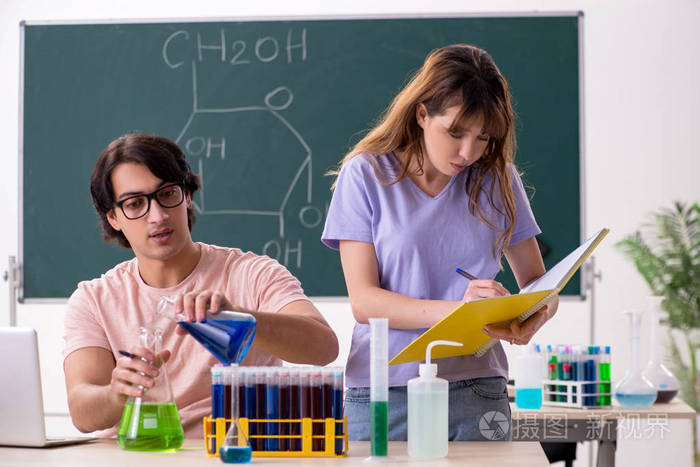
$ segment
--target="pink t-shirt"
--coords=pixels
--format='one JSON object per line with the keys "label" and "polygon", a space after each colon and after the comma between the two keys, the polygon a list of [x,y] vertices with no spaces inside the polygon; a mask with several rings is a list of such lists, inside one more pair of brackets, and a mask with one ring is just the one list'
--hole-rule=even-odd
{"label": "pink t-shirt", "polygon": [[[213,290],[223,292],[234,306],[253,311],[276,312],[295,300],[309,300],[304,294],[299,281],[274,259],[233,248],[225,248],[201,243],[201,258],[193,272],[179,284],[170,288],[155,288],[145,284],[138,271],[137,258],[119,264],[99,278],[79,283],[77,289],[69,299],[65,322],[65,338],[64,358],[78,349],[88,347],[100,347],[112,352],[116,361],[120,349],[128,349],[138,343],[139,327],[153,325],[156,319],[163,332],[162,349],[171,349],[172,355],[166,367],[186,437],[191,438],[203,438],[202,418],[211,413],[211,379],[210,368],[219,361],[191,336],[176,334],[176,322],[156,318],[156,305],[161,297],[193,291]],[[281,360],[256,348],[254,343],[241,365],[281,365]],[[115,437],[117,426],[95,433],[101,437]]]}

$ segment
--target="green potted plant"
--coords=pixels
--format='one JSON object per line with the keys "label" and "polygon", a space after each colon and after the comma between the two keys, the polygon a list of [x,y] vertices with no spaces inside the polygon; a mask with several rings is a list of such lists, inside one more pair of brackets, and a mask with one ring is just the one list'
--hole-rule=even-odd
{"label": "green potted plant", "polygon": [[[616,247],[628,258],[631,259],[651,290],[652,294],[663,297],[662,307],[667,315],[662,322],[668,325],[670,330],[676,330],[682,337],[677,344],[676,339],[670,338],[673,369],[680,382],[681,396],[697,413],[700,399],[700,379],[696,357],[696,351],[700,346],[700,206],[697,202],[690,205],[675,201],[673,208],[663,208],[651,214],[651,221],[635,232],[616,243]],[[686,346],[689,357],[685,362],[681,357],[680,346]],[[697,426],[693,422],[693,441],[696,453]]]}

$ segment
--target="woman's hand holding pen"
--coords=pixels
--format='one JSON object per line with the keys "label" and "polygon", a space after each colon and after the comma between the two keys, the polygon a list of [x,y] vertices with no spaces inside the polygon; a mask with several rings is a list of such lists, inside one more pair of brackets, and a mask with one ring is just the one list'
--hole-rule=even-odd
{"label": "woman's hand holding pen", "polygon": [[466,292],[464,293],[463,300],[465,302],[477,299],[497,297],[500,296],[509,295],[508,290],[499,282],[492,280],[486,280],[474,279],[469,282]]}
{"label": "woman's hand holding pen", "polygon": [[522,323],[519,323],[517,319],[513,319],[509,328],[504,328],[492,325],[488,325],[484,327],[483,332],[492,338],[503,340],[518,345],[524,345],[528,344],[534,335],[547,321],[553,317],[557,310],[559,297],[557,296],[546,305],[538,310]]}
{"label": "woman's hand holding pen", "polygon": [[468,286],[463,297],[463,301],[466,302],[477,299],[497,297],[509,294],[508,290],[503,287],[501,283],[493,280],[480,280],[474,275],[457,267],[456,272],[469,280]]}

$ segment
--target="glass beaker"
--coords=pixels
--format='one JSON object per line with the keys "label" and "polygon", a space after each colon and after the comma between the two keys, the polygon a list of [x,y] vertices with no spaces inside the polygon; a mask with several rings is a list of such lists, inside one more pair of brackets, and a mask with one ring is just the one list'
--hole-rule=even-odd
{"label": "glass beaker", "polygon": [[231,422],[223,444],[219,449],[219,456],[222,462],[227,463],[249,463],[252,457],[252,449],[247,437],[241,428],[239,415],[240,413],[240,402],[238,386],[241,384],[241,380],[237,365],[232,365],[231,378]]}
{"label": "glass beaker", "polygon": [[151,330],[141,326],[139,340],[141,345],[151,350],[156,357],[156,361],[151,363],[160,369],[159,376],[154,378],[154,385],[150,388],[145,388],[142,397],[129,396],[126,401],[116,439],[124,450],[148,451],[174,451],[180,448],[184,441],[184,434],[179,415],[165,367],[160,359],[160,348],[162,337],[161,331],[157,329]]}
{"label": "glass beaker", "polygon": [[651,407],[657,396],[657,391],[653,384],[644,377],[638,365],[638,357],[640,334],[639,336],[642,313],[638,311],[628,311],[624,313],[627,317],[629,322],[630,346],[630,360],[629,367],[625,376],[621,381],[616,384],[614,392],[615,398],[623,408],[632,409],[641,409]]}
{"label": "glass beaker", "polygon": [[659,321],[661,310],[661,303],[664,297],[656,296],[650,296],[648,299],[649,307],[650,329],[650,358],[643,374],[656,388],[658,393],[655,403],[668,403],[675,397],[679,390],[679,382],[675,376],[668,370],[659,357],[658,344],[657,340],[659,327]]}
{"label": "glass beaker", "polygon": [[231,311],[220,311],[212,315],[207,310],[206,319],[200,322],[193,322],[185,321],[185,315],[175,312],[174,301],[168,297],[161,297],[156,310],[157,315],[175,321],[216,357],[220,361],[225,364],[240,363],[248,352],[254,338],[256,329],[256,320],[251,314]]}

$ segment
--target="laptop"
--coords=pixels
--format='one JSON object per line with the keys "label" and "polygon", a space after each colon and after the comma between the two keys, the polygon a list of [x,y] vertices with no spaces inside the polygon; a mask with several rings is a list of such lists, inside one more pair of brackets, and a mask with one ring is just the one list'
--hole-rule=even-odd
{"label": "laptop", "polygon": [[46,438],[37,336],[35,329],[24,327],[0,327],[0,389],[0,445],[8,446],[46,447],[80,443],[95,439],[90,437],[74,437]]}

